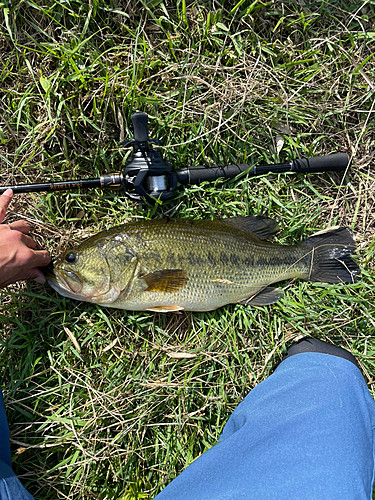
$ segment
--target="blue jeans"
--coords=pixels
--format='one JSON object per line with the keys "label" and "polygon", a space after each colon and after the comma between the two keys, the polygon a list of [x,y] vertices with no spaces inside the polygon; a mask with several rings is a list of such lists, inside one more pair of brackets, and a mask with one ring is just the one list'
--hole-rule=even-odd
{"label": "blue jeans", "polygon": [[374,477],[374,449],[375,405],[361,373],[355,365],[346,359],[326,354],[309,352],[296,354],[283,361],[271,376],[254,388],[235,410],[229,419],[217,444],[202,455],[190,465],[157,496],[156,500],[325,500],[329,499],[352,500],[371,500]]}
{"label": "blue jeans", "polygon": [[29,494],[15,475],[12,470],[9,436],[9,430],[6,417],[2,393],[0,392],[0,500],[33,500],[33,497]]}

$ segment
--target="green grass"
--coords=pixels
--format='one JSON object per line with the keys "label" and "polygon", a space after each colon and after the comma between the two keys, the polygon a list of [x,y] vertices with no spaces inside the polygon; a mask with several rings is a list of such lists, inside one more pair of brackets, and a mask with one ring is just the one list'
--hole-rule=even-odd
{"label": "green grass", "polygon": [[0,155],[2,184],[98,177],[103,172],[119,172],[129,154],[118,143],[132,136],[130,114],[136,110],[149,113],[150,136],[164,141],[163,154],[179,168],[200,164],[289,162],[292,158],[346,151],[354,157],[350,170],[344,175],[334,173],[308,176],[282,175],[238,179],[188,187],[174,202],[150,207],[139,205],[114,192],[82,192],[17,195],[12,203],[7,222],[25,216],[40,247],[48,247],[53,254],[97,231],[134,218],[171,216],[200,219],[263,213],[278,220],[282,229],[276,240],[288,244],[300,241],[318,230],[337,224],[351,226],[358,238],[357,259],[363,270],[362,280],[349,286],[294,282],[286,285],[285,297],[274,306],[248,308],[234,304],[210,313],[157,314],[110,310],[61,298],[47,286],[22,283],[1,291],[1,336],[0,371],[11,435],[14,470],[37,500],[58,499],[150,499],[190,462],[214,444],[233,409],[254,386],[268,376],[292,340],[308,334],[350,349],[361,363],[370,390],[374,395],[375,365],[374,172],[375,2],[318,1],[313,3],[244,1],[223,3],[155,0],[129,3],[99,0],[90,2],[43,0],[3,1],[0,5]]}

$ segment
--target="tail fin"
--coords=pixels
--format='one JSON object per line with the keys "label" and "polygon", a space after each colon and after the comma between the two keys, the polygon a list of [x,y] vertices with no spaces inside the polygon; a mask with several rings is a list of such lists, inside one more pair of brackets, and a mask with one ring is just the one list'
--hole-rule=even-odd
{"label": "tail fin", "polygon": [[358,279],[360,272],[358,265],[352,260],[350,256],[355,250],[356,246],[354,236],[349,228],[339,227],[321,231],[310,237],[303,244],[309,245],[312,256],[312,263],[308,281],[317,281],[329,283],[354,282]]}

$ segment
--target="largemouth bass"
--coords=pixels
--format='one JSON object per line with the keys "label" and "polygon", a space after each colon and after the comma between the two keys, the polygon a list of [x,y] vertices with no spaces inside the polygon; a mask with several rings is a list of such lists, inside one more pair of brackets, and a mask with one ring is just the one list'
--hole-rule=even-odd
{"label": "largemouth bass", "polygon": [[183,310],[194,311],[210,311],[230,303],[261,305],[274,303],[282,297],[282,290],[269,286],[274,283],[294,278],[331,283],[354,282],[359,276],[359,267],[349,256],[355,249],[354,238],[349,228],[335,228],[317,233],[301,243],[291,246],[275,244],[264,240],[277,232],[279,228],[274,220],[259,215],[212,221],[208,220],[198,221],[182,219],[141,221],[131,222],[94,235],[75,248],[66,251],[53,262],[53,272],[47,273],[47,281],[58,292],[64,296],[113,308],[166,312]]}

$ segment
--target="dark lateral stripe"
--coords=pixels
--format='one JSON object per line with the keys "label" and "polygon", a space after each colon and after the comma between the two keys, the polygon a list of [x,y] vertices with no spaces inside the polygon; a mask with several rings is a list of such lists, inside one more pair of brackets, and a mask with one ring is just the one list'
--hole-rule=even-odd
{"label": "dark lateral stripe", "polygon": [[204,253],[189,251],[185,253],[175,252],[171,251],[165,260],[160,258],[156,260],[162,260],[169,263],[166,265],[176,268],[184,268],[186,265],[204,268],[207,265],[214,267],[226,266],[232,266],[237,269],[241,269],[253,267],[268,267],[286,269],[292,268],[297,266],[300,270],[305,267],[310,268],[311,253],[307,252],[300,260],[294,251],[287,253],[284,249],[278,252],[272,249],[267,255],[267,251],[262,252],[262,255],[257,255],[257,253],[245,255],[240,255],[223,251],[217,254],[210,251]]}

